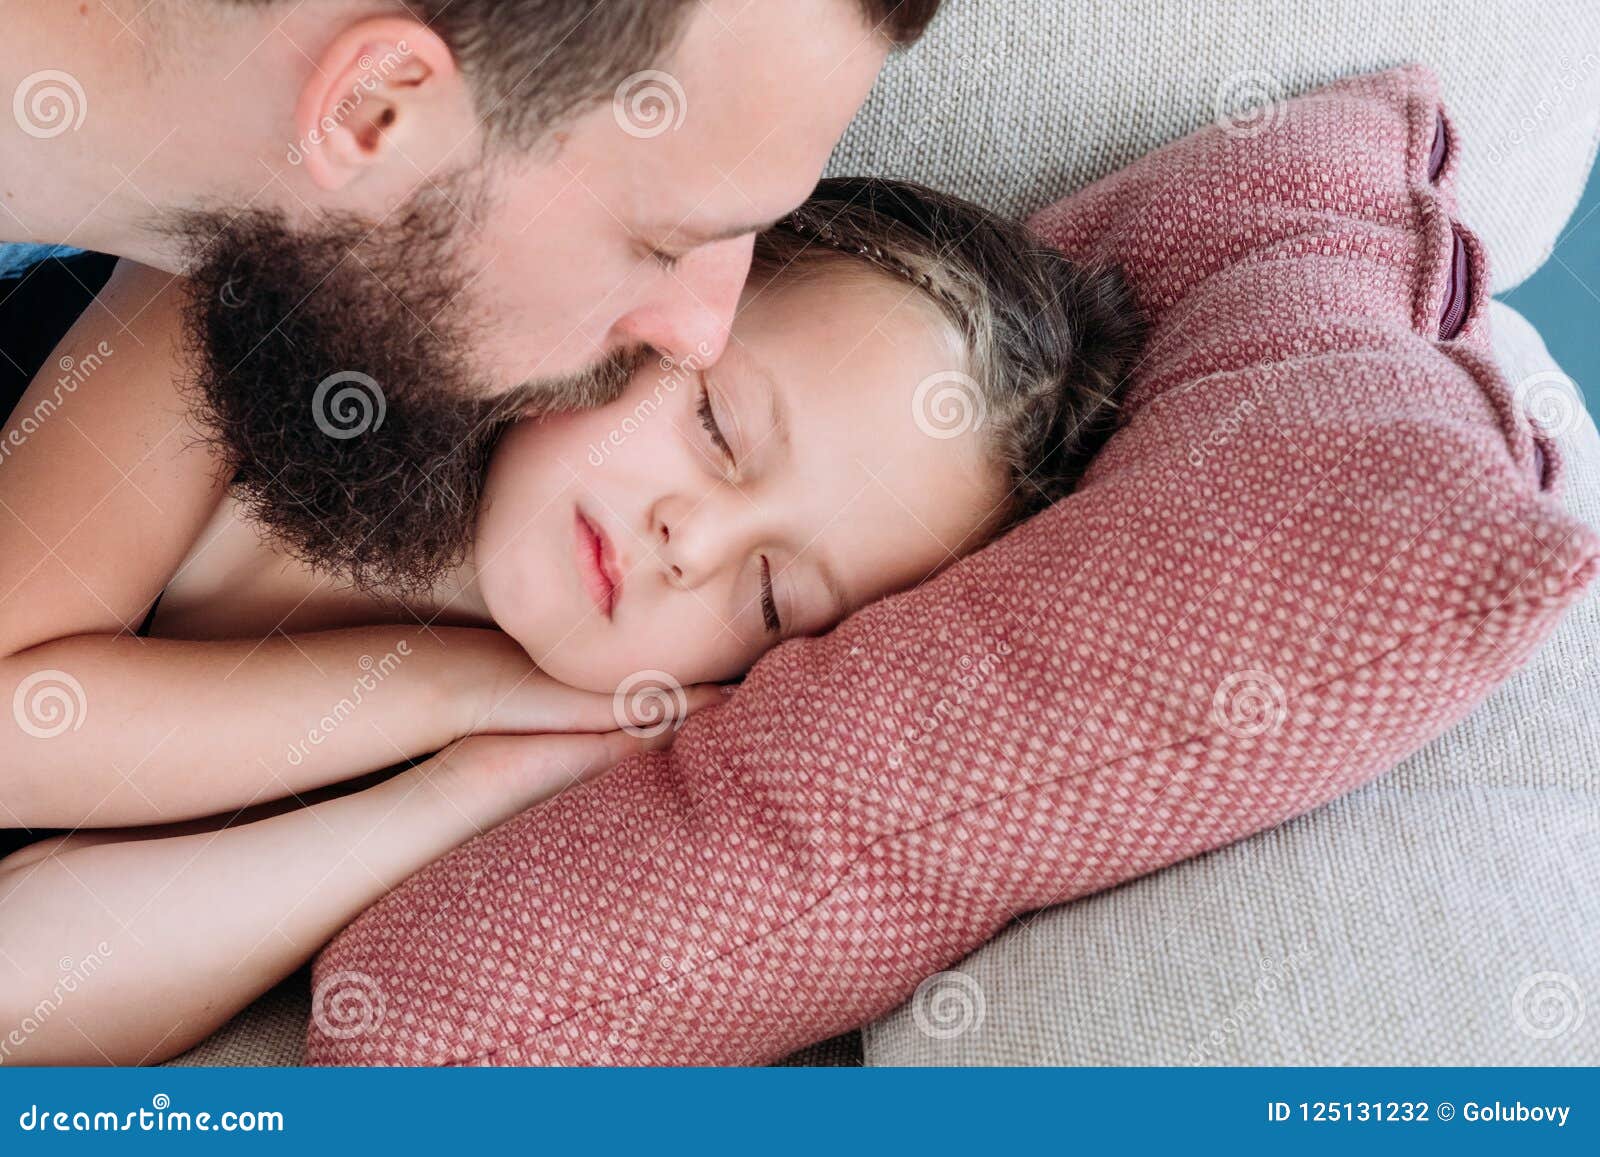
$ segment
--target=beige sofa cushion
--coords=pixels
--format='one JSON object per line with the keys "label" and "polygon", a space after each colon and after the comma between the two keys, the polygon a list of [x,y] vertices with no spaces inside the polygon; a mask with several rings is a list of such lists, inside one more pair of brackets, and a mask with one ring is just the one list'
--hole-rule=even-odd
{"label": "beige sofa cushion", "polygon": [[308,967],[301,970],[261,997],[200,1044],[166,1063],[173,1066],[297,1066],[301,1064],[311,1009]]}
{"label": "beige sofa cushion", "polygon": [[[1096,896],[1023,919],[950,972],[930,979],[912,1002],[863,1032],[867,1064],[927,1064],[1596,1064],[1599,1057],[1600,944],[1600,693],[1600,592],[1594,592],[1565,619],[1531,664],[1506,683],[1473,715],[1383,779],[1276,830]],[[1560,377],[1532,326],[1498,302],[1491,312],[1497,355],[1536,412],[1557,425],[1567,471],[1565,500],[1585,521],[1600,525],[1600,436],[1571,383]]]}
{"label": "beige sofa cushion", "polygon": [[922,42],[892,63],[830,162],[830,173],[902,176],[956,192],[1008,213],[1030,213],[1214,119],[1248,117],[1247,106],[1308,91],[1342,76],[1417,61],[1438,72],[1460,143],[1458,191],[1461,213],[1492,253],[1496,293],[1519,283],[1543,262],[1579,199],[1600,131],[1600,4],[1590,0],[1411,0],[945,0],[944,10]]}

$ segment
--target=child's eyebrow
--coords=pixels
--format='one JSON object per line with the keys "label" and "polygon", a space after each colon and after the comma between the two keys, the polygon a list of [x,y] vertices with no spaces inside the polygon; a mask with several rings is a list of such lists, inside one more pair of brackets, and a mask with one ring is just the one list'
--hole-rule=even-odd
{"label": "child's eyebrow", "polygon": [[[752,354],[748,346],[740,344],[735,349],[749,375],[767,395],[769,406],[770,431],[768,438],[776,442],[786,453],[791,444],[786,400],[769,368]],[[813,544],[802,549],[801,556],[811,560],[833,604],[838,619],[842,619],[852,611],[853,604],[844,585],[823,553]]]}
{"label": "child's eyebrow", "polygon": [[835,605],[835,610],[839,619],[843,619],[853,608],[842,583],[823,555],[819,552],[815,556],[817,572]]}
{"label": "child's eyebrow", "polygon": [[787,451],[790,445],[790,433],[788,421],[787,406],[774,377],[768,367],[754,356],[746,345],[737,346],[739,356],[749,374],[766,394],[768,402],[770,427],[766,440],[775,441],[780,449]]}

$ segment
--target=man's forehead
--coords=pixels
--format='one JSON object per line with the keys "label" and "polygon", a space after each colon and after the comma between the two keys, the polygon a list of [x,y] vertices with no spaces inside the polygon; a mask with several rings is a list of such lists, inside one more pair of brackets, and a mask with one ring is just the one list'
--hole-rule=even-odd
{"label": "man's forehead", "polygon": [[697,70],[743,71],[750,74],[793,66],[808,70],[839,65],[862,42],[882,41],[859,0],[696,0],[667,56],[671,63],[684,70],[685,76]]}
{"label": "man's forehead", "polygon": [[768,124],[784,123],[791,131],[802,131],[833,103],[848,103],[852,112],[859,99],[850,91],[858,74],[875,76],[888,53],[888,42],[869,24],[860,0],[700,0],[687,20],[682,35],[656,68],[672,76],[689,99],[687,112],[711,120],[738,121],[757,110]]}
{"label": "man's forehead", "polygon": [[[837,139],[875,76],[887,47],[866,22],[857,0],[799,0],[795,5],[745,0],[737,5],[697,4],[681,39],[656,68],[629,76],[610,99],[591,109],[561,137],[571,143],[556,156],[628,227],[655,240],[686,247],[749,235],[771,224],[804,201]],[[799,45],[792,25],[808,11],[815,23]]]}
{"label": "man's forehead", "polygon": [[781,163],[770,163],[760,150],[742,162],[738,155],[714,156],[714,147],[697,152],[691,149],[675,161],[660,153],[648,163],[636,152],[633,164],[623,163],[619,176],[632,210],[630,223],[652,239],[690,246],[728,240],[764,230],[798,206],[810,192],[825,151],[817,149],[815,158],[791,154]]}

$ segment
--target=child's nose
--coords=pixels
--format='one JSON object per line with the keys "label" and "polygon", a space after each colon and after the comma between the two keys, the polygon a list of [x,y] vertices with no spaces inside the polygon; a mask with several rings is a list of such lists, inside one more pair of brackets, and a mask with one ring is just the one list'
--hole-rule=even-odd
{"label": "child's nose", "polygon": [[741,497],[716,492],[731,490],[725,484],[691,503],[682,498],[657,504],[654,531],[656,554],[669,581],[682,589],[697,589],[730,566],[737,566],[749,554],[755,539],[755,518],[748,512],[748,503]]}

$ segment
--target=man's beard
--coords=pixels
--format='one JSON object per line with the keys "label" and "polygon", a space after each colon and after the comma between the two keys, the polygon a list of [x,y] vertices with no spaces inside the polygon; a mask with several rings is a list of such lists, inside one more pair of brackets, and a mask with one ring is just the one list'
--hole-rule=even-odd
{"label": "man's beard", "polygon": [[489,458],[500,431],[520,414],[594,406],[616,398],[646,351],[621,351],[591,371],[570,378],[535,381],[495,397],[474,372],[468,286],[475,272],[462,267],[470,228],[451,204],[468,191],[464,180],[418,195],[378,227],[347,218],[326,218],[310,229],[291,229],[280,213],[189,213],[178,226],[193,256],[183,315],[190,367],[189,402],[232,475],[233,491],[244,507],[291,556],[364,589],[409,594],[430,590],[468,554]]}

